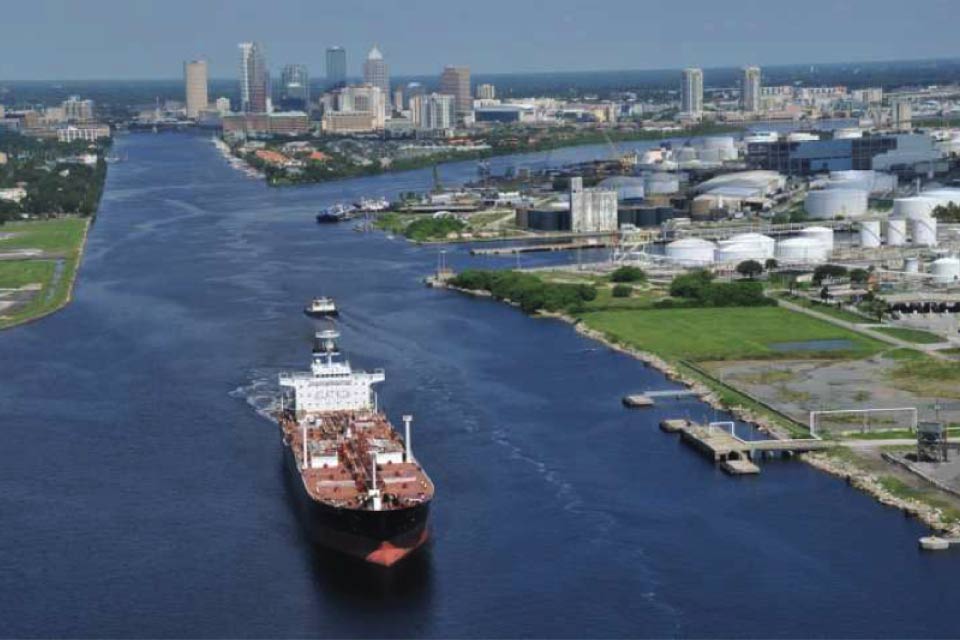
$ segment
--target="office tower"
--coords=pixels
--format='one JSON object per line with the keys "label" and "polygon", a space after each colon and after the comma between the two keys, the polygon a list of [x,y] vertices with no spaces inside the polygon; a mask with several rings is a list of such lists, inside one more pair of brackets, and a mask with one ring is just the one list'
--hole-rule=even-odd
{"label": "office tower", "polygon": [[454,96],[457,116],[461,118],[472,111],[472,99],[470,77],[470,71],[468,67],[448,66],[442,72],[440,80],[440,93]]}
{"label": "office tower", "polygon": [[912,129],[912,110],[911,103],[906,100],[895,100],[892,106],[892,117],[894,128],[902,131]]}
{"label": "office tower", "polygon": [[77,96],[70,96],[67,100],[62,103],[63,114],[65,119],[70,122],[85,122],[92,121],[94,116],[94,102],[91,100],[82,100]]}
{"label": "office tower", "polygon": [[393,91],[393,105],[396,110],[402,110],[404,107],[404,97],[403,90],[402,86],[396,86]]}
{"label": "office tower", "polygon": [[241,111],[247,113],[266,113],[268,109],[269,87],[269,80],[263,51],[258,43],[250,42],[238,45],[241,51],[241,73],[240,77]]}
{"label": "office tower", "polygon": [[285,111],[309,111],[310,98],[309,75],[306,65],[284,65],[281,74],[280,101],[280,108]]}
{"label": "office tower", "polygon": [[339,46],[327,47],[326,54],[326,85],[328,89],[336,89],[346,86],[347,70],[347,63],[346,52],[344,48]]}
{"label": "office tower", "polygon": [[388,70],[387,66],[382,54],[375,45],[370,51],[364,65],[364,82],[379,88],[385,100],[389,100],[390,94],[390,86]]}
{"label": "office tower", "polygon": [[681,108],[681,112],[697,118],[702,114],[703,106],[703,73],[701,69],[697,68],[685,68],[682,73]]}
{"label": "office tower", "polygon": [[424,86],[418,82],[411,82],[407,84],[405,92],[407,103],[409,105],[412,98],[416,96],[420,96],[425,95],[426,91]]}
{"label": "office tower", "polygon": [[483,100],[492,100],[496,98],[495,85],[486,83],[484,84],[478,84],[476,88],[476,98]]}
{"label": "office tower", "polygon": [[184,75],[186,102],[186,117],[192,119],[197,119],[200,112],[208,108],[208,88],[207,63],[203,60],[196,60],[184,62]]}
{"label": "office tower", "polygon": [[411,97],[409,101],[412,121],[417,129],[429,131],[447,130],[452,129],[456,126],[456,101],[454,95],[432,93],[428,95],[418,95]]}
{"label": "office tower", "polygon": [[761,71],[759,67],[753,66],[743,68],[740,85],[740,103],[742,112],[756,113],[761,110],[760,98],[761,92]]}

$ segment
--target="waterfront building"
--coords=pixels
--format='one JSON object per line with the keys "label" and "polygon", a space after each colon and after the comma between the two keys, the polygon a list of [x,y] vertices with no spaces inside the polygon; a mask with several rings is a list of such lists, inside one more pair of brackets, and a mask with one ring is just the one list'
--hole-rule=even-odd
{"label": "waterfront building", "polygon": [[81,123],[92,121],[94,117],[94,104],[93,100],[87,99],[83,100],[78,96],[71,96],[62,103],[64,117],[67,121]]}
{"label": "waterfront building", "polygon": [[325,108],[322,122],[324,131],[332,133],[350,133],[383,130],[386,118],[386,101],[383,93],[378,86],[365,84],[348,86],[333,92],[327,102],[329,108]]}
{"label": "waterfront building", "polygon": [[681,112],[693,118],[698,118],[702,115],[703,105],[703,73],[701,69],[697,68],[685,68],[682,73],[681,104]]}
{"label": "waterfront building", "polygon": [[221,116],[229,114],[231,111],[231,102],[229,98],[225,97],[219,97],[215,102],[215,106],[216,110]]}
{"label": "waterfront building", "polygon": [[750,113],[757,113],[761,111],[761,104],[760,100],[761,92],[761,71],[759,67],[753,66],[747,66],[742,71],[740,89],[740,105],[742,111]]}
{"label": "waterfront building", "polygon": [[584,189],[582,177],[572,177],[570,181],[569,202],[571,231],[576,233],[616,231],[618,227],[617,204],[618,197],[616,189],[608,189],[596,188]]}
{"label": "waterfront building", "polygon": [[532,121],[535,117],[535,109],[532,105],[518,104],[486,104],[475,107],[474,114],[475,122],[516,123],[523,121]]}
{"label": "waterfront building", "polygon": [[496,94],[495,85],[487,83],[477,84],[476,91],[476,98],[480,100],[492,100],[496,99]]}
{"label": "waterfront building", "polygon": [[197,119],[201,110],[208,109],[208,83],[207,64],[205,60],[184,61],[184,72],[186,115],[188,119]]}
{"label": "waterfront building", "polygon": [[247,137],[263,137],[303,135],[310,132],[309,116],[305,112],[299,111],[292,111],[288,112],[260,113],[243,113],[226,115],[222,118],[223,134]]}
{"label": "waterfront building", "polygon": [[453,95],[433,93],[428,95],[419,95],[411,98],[410,103],[411,119],[416,129],[423,131],[446,131],[454,129],[456,125],[456,100]]}
{"label": "waterfront building", "polygon": [[389,100],[390,89],[389,74],[387,65],[378,47],[374,46],[370,51],[364,65],[364,82],[380,89],[384,100]]}
{"label": "waterfront building", "polygon": [[246,42],[239,45],[241,53],[240,86],[241,112],[248,113],[264,113],[268,112],[269,86],[269,79],[264,54],[259,44],[254,42]]}
{"label": "waterfront building", "polygon": [[347,60],[345,48],[338,46],[333,46],[326,49],[325,65],[326,79],[326,85],[328,89],[338,89],[346,86],[347,72]]}
{"label": "waterfront building", "polygon": [[57,128],[56,133],[58,142],[91,141],[95,141],[101,138],[107,138],[111,137],[111,132],[109,126],[104,124],[82,125],[71,125],[73,124]]}
{"label": "waterfront building", "polygon": [[405,106],[404,99],[403,90],[402,86],[398,86],[394,88],[392,96],[393,104],[394,108],[398,111],[403,110]]}
{"label": "waterfront building", "polygon": [[470,71],[468,67],[462,66],[445,66],[440,78],[440,94],[453,95],[457,118],[462,119],[470,114],[472,110]]}
{"label": "waterfront building", "polygon": [[309,74],[306,66],[301,64],[289,64],[284,66],[281,72],[280,100],[279,105],[282,111],[309,111],[310,99]]}

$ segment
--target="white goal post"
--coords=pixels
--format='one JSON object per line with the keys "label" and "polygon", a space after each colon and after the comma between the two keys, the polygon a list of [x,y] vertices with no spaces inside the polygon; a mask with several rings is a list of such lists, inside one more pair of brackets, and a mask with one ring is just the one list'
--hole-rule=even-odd
{"label": "white goal post", "polygon": [[898,408],[881,408],[859,409],[827,410],[823,410],[811,411],[809,415],[809,428],[811,436],[817,436],[817,430],[818,418],[822,416],[838,416],[842,414],[855,416],[860,414],[863,418],[863,431],[867,430],[869,417],[874,414],[893,413],[906,413],[909,417],[909,430],[913,432],[917,430],[919,418],[919,413],[917,407],[900,407]]}

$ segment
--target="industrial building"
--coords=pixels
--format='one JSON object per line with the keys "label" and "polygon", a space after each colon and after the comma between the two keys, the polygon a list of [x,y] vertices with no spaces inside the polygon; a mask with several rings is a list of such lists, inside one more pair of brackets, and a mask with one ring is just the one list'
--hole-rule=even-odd
{"label": "industrial building", "polygon": [[570,204],[571,228],[572,232],[595,232],[614,231],[618,230],[617,205],[617,191],[601,188],[584,189],[582,177],[572,177],[570,183],[569,200]]}

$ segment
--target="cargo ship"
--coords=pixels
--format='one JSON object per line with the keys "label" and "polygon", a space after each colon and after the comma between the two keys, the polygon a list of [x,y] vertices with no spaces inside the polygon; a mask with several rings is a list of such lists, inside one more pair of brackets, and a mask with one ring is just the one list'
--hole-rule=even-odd
{"label": "cargo ship", "polygon": [[333,299],[328,297],[313,298],[303,311],[306,315],[317,318],[325,318],[338,316],[339,312]]}
{"label": "cargo ship", "polygon": [[281,402],[277,417],[282,432],[286,467],[308,533],[317,544],[360,558],[367,562],[388,567],[400,561],[425,543],[428,537],[427,521],[434,490],[433,483],[413,455],[411,439],[412,416],[403,416],[405,428],[402,438],[379,408],[373,385],[385,381],[384,370],[355,371],[338,350],[339,333],[333,329],[317,332],[310,371],[280,374]]}
{"label": "cargo ship", "polygon": [[346,205],[342,203],[338,203],[321,210],[316,216],[316,221],[321,224],[328,223],[336,223],[346,221],[352,219],[358,214],[354,207]]}

